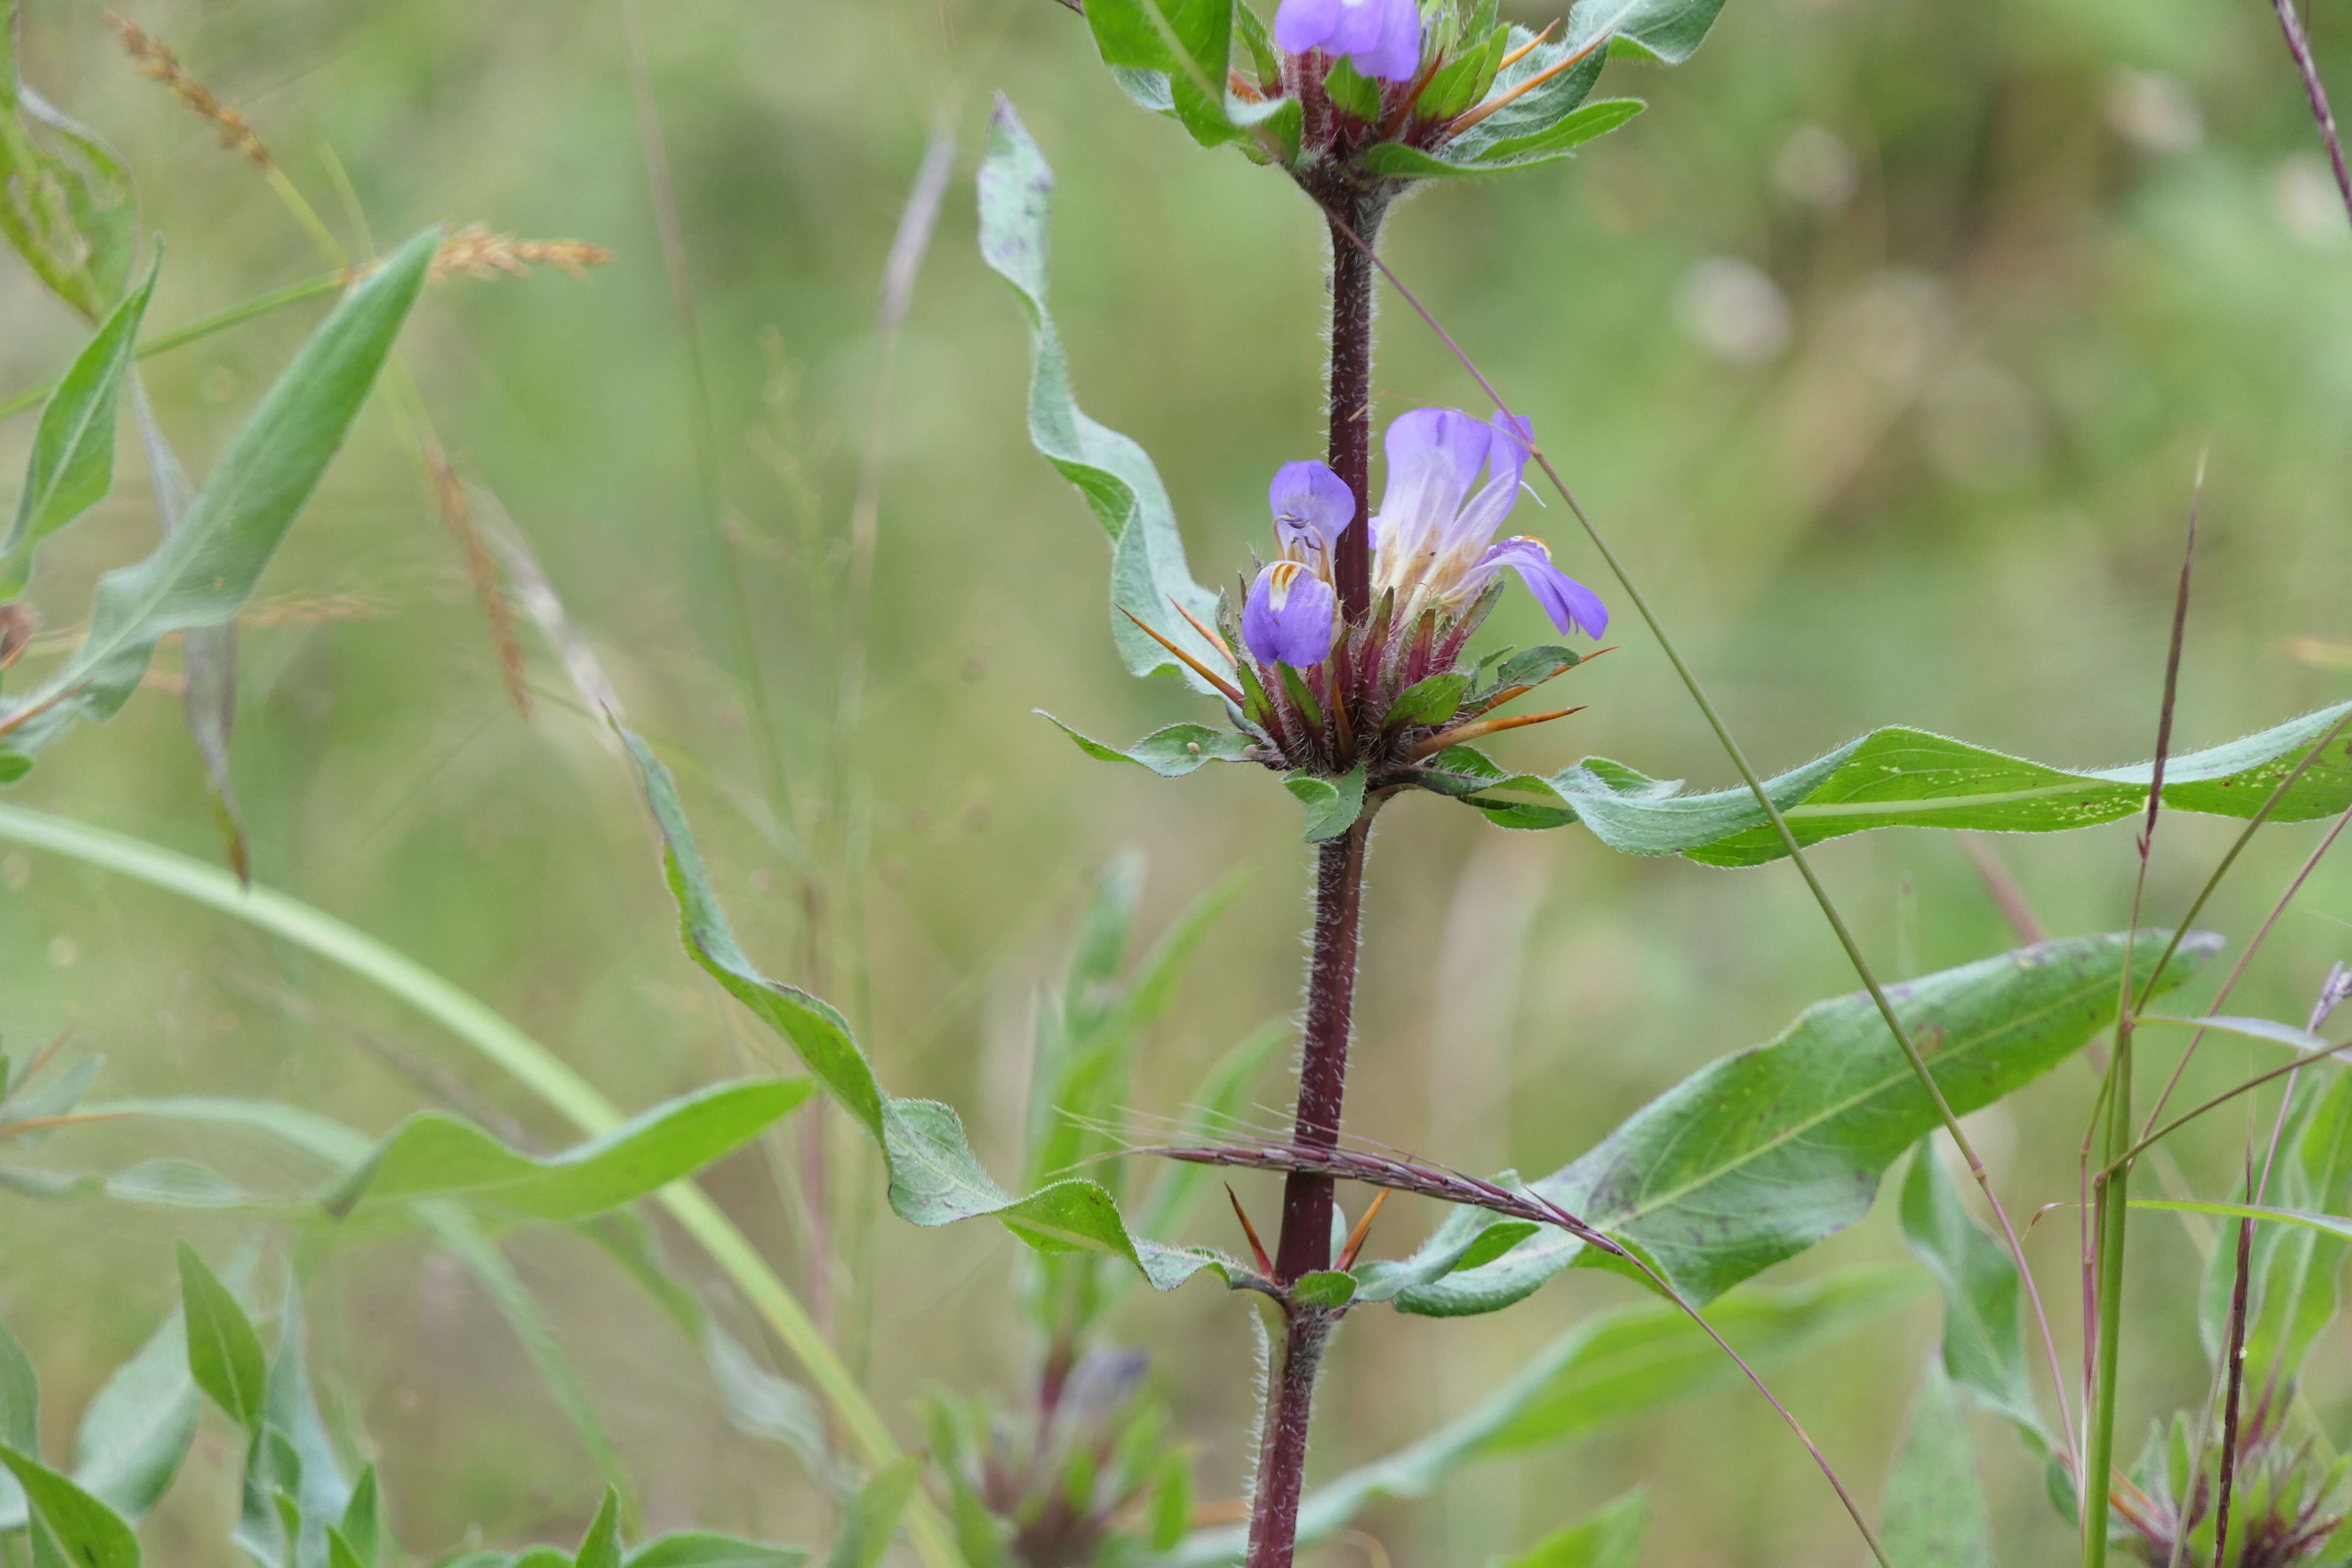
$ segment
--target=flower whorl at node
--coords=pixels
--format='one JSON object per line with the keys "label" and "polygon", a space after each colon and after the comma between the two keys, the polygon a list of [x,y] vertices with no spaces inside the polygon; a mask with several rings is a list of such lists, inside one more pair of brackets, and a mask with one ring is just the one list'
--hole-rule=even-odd
{"label": "flower whorl at node", "polygon": [[1223,634],[1213,637],[1232,660],[1234,682],[1218,681],[1260,762],[1329,776],[1363,765],[1371,789],[1425,783],[1423,763],[1456,742],[1538,719],[1487,719],[1490,711],[1580,661],[1566,648],[1535,649],[1512,660],[1483,690],[1473,687],[1487,667],[1465,661],[1466,644],[1501,594],[1505,571],[1517,574],[1559,631],[1599,637],[1609,618],[1600,596],[1557,568],[1541,540],[1495,537],[1515,505],[1533,439],[1528,423],[1499,416],[1484,423],[1454,409],[1423,408],[1398,417],[1386,433],[1387,490],[1371,523],[1374,604],[1366,616],[1348,622],[1331,576],[1338,543],[1354,519],[1354,494],[1323,462],[1291,462],[1277,472],[1268,496],[1280,555],[1243,585],[1238,614],[1230,599],[1220,605]]}

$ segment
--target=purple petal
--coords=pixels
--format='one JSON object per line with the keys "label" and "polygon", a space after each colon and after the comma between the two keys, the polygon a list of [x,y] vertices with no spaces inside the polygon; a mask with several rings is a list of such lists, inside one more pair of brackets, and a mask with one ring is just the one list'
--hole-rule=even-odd
{"label": "purple petal", "polygon": [[1417,75],[1421,65],[1421,18],[1416,0],[1368,0],[1367,10],[1377,5],[1381,15],[1381,26],[1377,43],[1359,49],[1352,57],[1352,63],[1362,76],[1396,82],[1409,81]]}
{"label": "purple petal", "polygon": [[1458,516],[1440,531],[1436,552],[1441,558],[1469,555],[1486,547],[1517,501],[1532,440],[1531,421],[1497,413],[1484,428],[1487,439],[1486,462],[1487,480],[1467,501]]}
{"label": "purple petal", "polygon": [[1328,53],[1357,56],[1379,47],[1388,20],[1385,8],[1388,0],[1341,0],[1333,26],[1323,46]]}
{"label": "purple petal", "polygon": [[1328,656],[1336,636],[1336,596],[1329,584],[1297,563],[1285,561],[1266,566],[1253,584],[1244,608],[1242,633],[1248,650],[1263,664],[1282,663],[1303,668],[1321,662]]}
{"label": "purple petal", "polygon": [[1281,48],[1296,55],[1323,47],[1338,26],[1343,0],[1280,0],[1275,25],[1275,39]]}
{"label": "purple petal", "polygon": [[1482,582],[1505,567],[1516,570],[1557,628],[1564,634],[1579,630],[1597,640],[1605,631],[1610,615],[1597,594],[1559,570],[1552,563],[1548,547],[1539,540],[1519,535],[1492,546],[1475,565],[1471,575]]}
{"label": "purple petal", "polygon": [[1357,502],[1350,488],[1326,464],[1317,459],[1287,463],[1279,470],[1268,491],[1277,541],[1285,549],[1311,543],[1328,552],[1353,521]]}
{"label": "purple petal", "polygon": [[1381,550],[1417,554],[1429,548],[1437,531],[1454,519],[1487,454],[1491,437],[1487,427],[1457,410],[1427,407],[1404,414],[1391,424],[1385,437],[1387,477],[1381,509],[1375,521],[1375,540]]}

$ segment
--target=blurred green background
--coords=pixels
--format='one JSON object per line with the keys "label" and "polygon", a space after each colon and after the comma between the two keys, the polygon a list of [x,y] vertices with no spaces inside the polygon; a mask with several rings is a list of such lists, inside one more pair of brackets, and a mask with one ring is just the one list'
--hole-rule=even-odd
{"label": "blurred green background", "polygon": [[[1052,0],[664,0],[643,16],[700,315],[726,526],[800,800],[799,827],[865,849],[866,873],[809,901],[789,858],[736,803],[762,788],[698,501],[686,362],[664,274],[618,11],[430,0],[372,5],[140,2],[128,10],[253,121],[347,246],[436,222],[594,240],[616,259],[582,284],[555,276],[436,285],[404,341],[454,462],[535,549],[636,723],[688,768],[690,804],[746,944],[773,973],[815,972],[856,1018],[895,1091],[961,1106],[986,1159],[1014,1169],[1031,1016],[1097,868],[1124,846],[1150,858],[1147,932],[1228,871],[1251,877],[1146,1053],[1136,1101],[1172,1114],[1228,1044],[1296,1005],[1307,861],[1295,807],[1265,775],[1216,769],[1180,784],[1090,763],[1033,715],[1114,739],[1198,706],[1173,682],[1135,683],[1106,635],[1105,548],[1078,499],[1026,447],[1023,318],[1010,291],[978,262],[969,178],[997,90],[1009,94],[1057,170],[1056,313],[1092,415],[1141,440],[1158,459],[1198,575],[1219,582],[1264,545],[1271,470],[1318,449],[1321,236],[1313,210],[1277,176],[1133,110],[1096,60],[1083,25]],[[2190,487],[2208,452],[2197,595],[2183,672],[2181,743],[2208,744],[2347,696],[2352,669],[2352,234],[2268,8],[2253,0],[1736,0],[1690,65],[1611,65],[1602,90],[1653,106],[1580,159],[1537,174],[1429,191],[1399,208],[1388,256],[1541,434],[1764,766],[1784,767],[1886,722],[1908,722],[2065,765],[2146,755]],[[413,953],[497,1007],[633,1109],[743,1068],[771,1047],[725,1009],[679,951],[630,781],[527,626],[537,700],[528,721],[508,704],[497,655],[451,539],[380,402],[362,423],[266,581],[246,642],[237,773],[261,879]],[[1723,1051],[1765,1039],[1852,973],[1787,866],[1743,874],[1617,858],[1575,832],[1512,837],[1433,798],[1382,818],[1372,879],[1349,1127],[1471,1170],[1548,1171]],[[100,1093],[274,1096],[377,1130],[423,1101],[370,1038],[448,1068],[550,1143],[567,1131],[413,1015],[243,925],[66,860],[0,852],[0,1037],[13,1053],[70,1030],[107,1059]],[[321,1316],[348,1400],[379,1444],[401,1536],[571,1537],[594,1505],[594,1473],[500,1321],[466,1278],[416,1247],[356,1250],[332,1267]],[[1832,1497],[1758,1399],[1724,1393],[1623,1432],[1459,1476],[1440,1496],[1362,1521],[1376,1544],[1339,1542],[1315,1562],[1475,1566],[1630,1487],[1653,1489],[1650,1563],[1691,1568],[1861,1561]],[[322,265],[268,184],[155,85],[136,78],[97,6],[32,0],[23,68],[31,82],[121,146],[171,248],[152,321],[169,326],[309,276]],[[822,1539],[824,1509],[783,1451],[738,1437],[657,1310],[578,1242],[532,1234],[518,1266],[546,1289],[654,1521]],[[834,1185],[868,1289],[850,1290],[838,1331],[905,1436],[927,1388],[1012,1390],[1028,1374],[1026,1331],[1009,1295],[1018,1244],[992,1226],[917,1233],[871,1205],[872,1161],[837,1138]],[[0,1311],[34,1352],[59,1442],[86,1395],[173,1301],[175,1234],[224,1252],[237,1225],[0,1194]],[[1520,1357],[1594,1307],[1633,1299],[1611,1277],[1568,1277],[1507,1316],[1450,1322],[1360,1313],[1339,1343],[1325,1391],[1318,1469],[1387,1452],[1500,1382]],[[848,527],[876,365],[877,282],[935,119],[954,127],[960,163],[900,343],[887,409],[869,694],[848,819],[820,820],[839,680]],[[1714,787],[1731,777],[1667,667],[1558,507],[1516,524],[1602,588],[1623,647],[1571,679],[1589,711],[1497,752],[1547,770],[1591,752]],[[161,689],[102,731],[79,731],[8,798],[217,858],[218,844],[177,702]],[[1982,884],[1948,837],[1881,834],[1815,857],[1875,961],[1940,968],[2012,943]],[[1212,1288],[1129,1300],[1184,1436],[1203,1453],[1202,1497],[1236,1494],[1255,1379],[1251,1330]],[[1864,1498],[1875,1497],[1937,1312],[1930,1302],[1775,1380]],[[150,365],[165,426],[200,471],[309,327],[289,311]],[[2171,1223],[2137,1228],[2125,1432],[2204,1387],[2189,1292],[2194,1251]],[[2067,1198],[2092,1078],[2073,1066],[1981,1119],[1979,1138],[2015,1212]],[[2135,867],[2131,826],[1999,845],[2056,932],[2120,927]],[[2239,994],[2243,1009],[2300,1019],[2326,963],[2352,948],[2352,864],[2324,868]],[[104,568],[144,553],[153,524],[128,441],[114,498],[45,555],[38,605],[52,630],[70,630]],[[163,1561],[225,1563],[236,1454],[210,1415],[191,1473],[148,1527]],[[52,375],[83,330],[14,264],[0,267],[0,395]],[[2053,1561],[2069,1537],[2005,1432],[1979,1433],[2005,1562]],[[1477,390],[1400,303],[1389,301],[1376,378],[1381,418]],[[2319,828],[2269,832],[2244,858],[2205,922],[2244,940]],[[2150,909],[2168,921],[2200,881],[2234,825],[2170,817],[2159,836]],[[740,1157],[713,1189],[796,1279],[793,1234],[763,1158]],[[38,1151],[60,1169],[220,1150],[189,1133],[85,1131]],[[1890,1215],[1780,1272],[1903,1256]],[[2231,1182],[2241,1128],[2183,1142],[2183,1168],[2210,1192]],[[2073,1222],[2055,1215],[2030,1241],[2062,1320]],[[2352,7],[2318,0],[2322,62],[2352,83]],[[2341,1428],[2352,1396],[2342,1343],[2322,1352],[2318,1408]],[[1432,1222],[1429,1205],[1391,1205],[1373,1251],[1402,1252]],[[2217,1043],[2191,1071],[2192,1089],[2230,1082],[2252,1059]],[[1538,640],[1531,605],[1507,598],[1490,637]],[[21,463],[31,422],[0,426],[0,470]],[[1237,1180],[1261,1223],[1276,1210],[1268,1178]],[[1231,1247],[1230,1220],[1204,1209],[1199,1237]],[[1261,1086],[1271,1119],[1287,1100],[1279,1070]]]}

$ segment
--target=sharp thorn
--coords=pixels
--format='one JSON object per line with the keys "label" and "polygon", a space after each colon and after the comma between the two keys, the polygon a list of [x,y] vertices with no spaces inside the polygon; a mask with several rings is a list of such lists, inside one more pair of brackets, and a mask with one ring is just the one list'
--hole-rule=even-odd
{"label": "sharp thorn", "polygon": [[1224,1184],[1234,1214],[1240,1224],[1251,1248],[1255,1262],[1261,1273],[1269,1279],[1275,1276],[1275,1268],[1255,1230],[1230,1184]]}
{"label": "sharp thorn", "polygon": [[1390,1197],[1392,1189],[1382,1187],[1378,1190],[1372,1202],[1350,1234],[1337,1266],[1343,1272],[1352,1269],[1375,1218]]}

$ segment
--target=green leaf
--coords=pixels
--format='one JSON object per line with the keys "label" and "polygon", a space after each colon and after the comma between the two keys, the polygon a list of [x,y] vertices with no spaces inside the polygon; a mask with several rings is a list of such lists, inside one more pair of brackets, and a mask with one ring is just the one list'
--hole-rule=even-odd
{"label": "green leaf", "polygon": [[268,1374],[268,1362],[257,1333],[242,1307],[187,1243],[178,1246],[189,1366],[196,1385],[248,1434],[259,1431],[265,1412]]}
{"label": "green leaf", "polygon": [[1606,34],[1612,51],[1675,65],[1684,62],[1696,50],[1722,8],[1725,0],[1581,0],[1570,13],[1566,39],[1570,48]]}
{"label": "green leaf", "polygon": [[50,1531],[65,1560],[76,1568],[140,1568],[141,1552],[137,1536],[130,1525],[104,1503],[66,1478],[43,1467],[36,1457],[8,1442],[0,1442],[0,1462],[12,1475],[28,1500],[33,1514]]}
{"label": "green leaf", "polygon": [[1401,693],[1389,709],[1385,722],[1391,727],[1411,724],[1443,725],[1455,715],[1468,689],[1469,676],[1458,671],[1446,671],[1423,679]]}
{"label": "green leaf", "polygon": [[[247,886],[219,868],[140,839],[26,808],[0,804],[0,838],[125,876],[249,924],[340,967],[436,1024],[585,1133],[605,1131],[624,1121],[621,1110],[557,1055],[460,987],[377,939],[304,901],[262,885]],[[677,1184],[656,1198],[807,1370],[850,1437],[848,1446],[875,1463],[891,1463],[902,1451],[870,1399],[786,1284],[728,1215],[696,1186]],[[331,1142],[326,1158],[342,1162],[364,1156],[367,1141],[328,1121],[279,1104],[196,1098],[152,1102],[200,1119],[251,1125],[265,1120],[290,1136]],[[945,1521],[925,1495],[909,1503],[908,1534],[929,1568],[953,1568],[952,1542]],[[0,1168],[0,1184],[43,1191],[16,1173]]]}
{"label": "green leaf", "polygon": [[[1681,1310],[1663,1303],[1643,1303],[1591,1318],[1554,1339],[1499,1388],[1467,1412],[1395,1453],[1344,1473],[1310,1491],[1301,1504],[1300,1543],[1330,1538],[1378,1500],[1418,1499],[1463,1465],[1578,1438],[1683,1397],[1748,1387],[1744,1374]],[[1847,1269],[1791,1288],[1742,1287],[1714,1304],[1707,1319],[1753,1367],[1765,1372],[1916,1300],[1923,1288],[1915,1269],[1875,1266]],[[1241,1561],[1245,1542],[1241,1527],[1194,1531],[1163,1568],[1200,1568]]]}
{"label": "green leaf", "polygon": [[803,990],[768,979],[743,954],[711,888],[670,774],[638,737],[621,731],[664,842],[667,877],[680,910],[682,939],[689,955],[730,994],[777,1034],[880,1149],[887,1174],[888,1202],[900,1218],[926,1226],[991,1215],[1040,1251],[1099,1250],[1128,1259],[1158,1289],[1171,1289],[1202,1268],[1223,1267],[1213,1255],[1137,1240],[1128,1231],[1108,1192],[1081,1178],[1059,1181],[1018,1200],[1006,1194],[978,1163],[953,1109],[937,1102],[890,1098],[883,1092],[845,1019],[831,1005]]}
{"label": "green leaf", "polygon": [[[1872,1001],[1858,994],[1815,1005],[1773,1043],[1717,1060],[1636,1113],[1591,1152],[1537,1184],[1536,1190],[1602,1232],[1640,1247],[1680,1294],[1698,1303],[1863,1217],[1886,1167],[1941,1120]],[[2126,945],[2119,934],[2053,942],[1888,987],[1888,994],[1956,1113],[1973,1111],[2045,1073],[2112,1021]],[[1522,1299],[1567,1266],[1612,1262],[1563,1232],[1548,1228],[1488,1265],[1460,1270],[1397,1298],[1403,1310],[1445,1316],[1496,1310]],[[2221,948],[2220,938],[2192,932],[2162,980],[2179,985]],[[2135,960],[2145,973],[2167,943],[2168,932],[2141,931]]]}
{"label": "green leaf", "polygon": [[1297,772],[1285,776],[1284,784],[1306,807],[1304,837],[1310,844],[1337,837],[1353,826],[1362,813],[1366,776],[1365,766],[1361,763],[1336,780]]}
{"label": "green leaf", "polygon": [[1076,404],[1068,366],[1047,308],[1051,169],[1007,101],[999,97],[979,175],[980,241],[983,260],[1018,291],[1029,316],[1031,357],[1028,422],[1031,443],[1079,490],[1113,545],[1110,630],[1129,670],[1141,676],[1170,667],[1202,692],[1211,689],[1126,618],[1130,614],[1213,668],[1224,658],[1175,607],[1179,604],[1205,625],[1214,614],[1216,601],[1191,574],[1171,502],[1156,468],[1139,444],[1087,417]]}
{"label": "green leaf", "polygon": [[362,1557],[340,1528],[330,1526],[326,1532],[327,1556],[327,1568],[372,1568],[369,1561]]}
{"label": "green leaf", "polygon": [[168,634],[220,626],[233,620],[347,433],[418,292],[437,243],[437,229],[414,238],[353,289],[315,331],[231,443],[179,529],[143,561],[100,578],[86,639],[49,684],[0,710],[0,779],[22,773],[39,747],[78,721],[101,721],[119,710],[143,679],[157,643]]}
{"label": "green leaf", "polygon": [[1939,1360],[1928,1360],[1883,1502],[1882,1542],[1895,1568],[1993,1568],[1990,1521],[1962,1407]]}
{"label": "green leaf", "polygon": [[619,1496],[615,1488],[607,1485],[598,1510],[587,1530],[573,1560],[576,1568],[621,1568],[622,1557],[619,1527]]}
{"label": "green leaf", "polygon": [[[4,1324],[0,1322],[0,1442],[27,1453],[38,1454],[38,1385],[35,1371],[20,1344]],[[0,1533],[25,1526],[28,1508],[22,1490],[9,1473],[0,1469]]]}
{"label": "green leaf", "polygon": [[[1569,36],[1538,42],[1534,31],[1514,25],[1507,31],[1506,51],[1528,51],[1507,68],[1497,71],[1479,103],[1520,94],[1443,145],[1434,170],[1381,168],[1383,173],[1456,173],[1493,156],[1498,145],[1552,133],[1581,106],[1599,81],[1607,50],[1593,42],[1614,20],[1642,4],[1642,0],[1586,0],[1571,14]],[[1537,88],[1525,85],[1549,72],[1556,72]],[[1595,7],[1605,4],[1609,16],[1600,16]],[[1378,151],[1386,157],[1396,156],[1386,146]],[[1579,63],[1564,65],[1574,55]]]}
{"label": "green leaf", "polygon": [[1124,751],[1090,739],[1040,709],[1038,713],[1066,733],[1086,753],[1100,761],[1126,761],[1140,765],[1165,778],[1182,777],[1211,762],[1245,762],[1254,741],[1240,731],[1188,722],[1172,725],[1149,735]]}
{"label": "green leaf", "polygon": [[241,1516],[234,1537],[248,1552],[268,1563],[291,1562],[298,1568],[322,1568],[327,1556],[326,1529],[344,1516],[352,1495],[318,1409],[309,1378],[305,1310],[297,1276],[288,1268],[277,1319],[277,1343],[269,1364],[263,1419],[248,1455]]}
{"label": "green leaf", "polygon": [[138,333],[160,269],[160,255],[142,285],[116,306],[73,363],[43,408],[14,522],[0,547],[0,603],[18,597],[28,584],[35,552],[42,541],[77,519],[105,496],[111,486],[119,394],[132,362]]}
{"label": "green leaf", "polygon": [[852,1501],[845,1515],[841,1531],[825,1559],[825,1568],[875,1568],[897,1531],[898,1520],[921,1477],[925,1460],[919,1456],[909,1456],[877,1474]]}
{"label": "green leaf", "polygon": [[[2310,1350],[2337,1314],[2342,1269],[2352,1231],[2335,1235],[2300,1225],[2258,1226],[2250,1258],[2250,1314],[2245,1341],[2246,1372],[2254,1387],[2267,1387],[2273,1378],[2292,1384]],[[2352,1210],[2352,1074],[2312,1071],[2298,1081],[2288,1126],[2273,1172],[2268,1195],[2283,1208],[2343,1217]],[[2209,1355],[2219,1360],[2226,1344],[2229,1307],[2235,1274],[2234,1246],[2215,1247],[2206,1272],[2200,1322]]]}
{"label": "green leaf", "polygon": [[795,1568],[811,1555],[806,1549],[773,1545],[707,1531],[679,1531],[659,1537],[635,1549],[625,1560],[624,1568]]}
{"label": "green leaf", "polygon": [[373,1463],[363,1465],[340,1523],[332,1534],[332,1540],[340,1542],[361,1568],[373,1568],[378,1557],[382,1532],[378,1474]]}
{"label": "green leaf", "polygon": [[53,294],[93,321],[119,297],[128,275],[138,221],[130,176],[119,156],[95,135],[56,110],[18,80],[15,58],[16,5],[8,0],[0,12],[0,231]]}
{"label": "green leaf", "polygon": [[[1378,83],[1360,75],[1347,58],[1340,58],[1331,64],[1325,79],[1326,91],[1337,108],[1368,124],[1377,124],[1381,119],[1381,88]],[[1368,157],[1367,165],[1372,166]]]}
{"label": "green leaf", "polygon": [[1952,1384],[1981,1407],[2008,1418],[2044,1452],[2049,1447],[2026,1363],[2021,1281],[2007,1248],[1978,1225],[1968,1211],[1931,1139],[1917,1145],[1902,1194],[1899,1215],[1906,1242],[1936,1279],[1945,1302],[1941,1367]]}
{"label": "green leaf", "polygon": [[402,1123],[367,1161],[339,1183],[323,1200],[330,1213],[341,1219],[364,1206],[404,1202],[421,1197],[449,1197],[545,1220],[573,1220],[632,1203],[737,1151],[809,1099],[817,1086],[807,1079],[751,1080],[711,1086],[672,1100],[562,1153],[541,1158],[516,1152],[471,1121],[436,1110],[418,1113]]}
{"label": "green leaf", "polygon": [[1324,1309],[1338,1309],[1349,1305],[1355,1296],[1356,1280],[1349,1273],[1335,1269],[1310,1272],[1301,1276],[1293,1285],[1293,1297],[1299,1304]]}
{"label": "green leaf", "polygon": [[1646,109],[1645,100],[1614,99],[1591,102],[1570,110],[1543,130],[1509,137],[1482,139],[1473,142],[1468,135],[1433,153],[1400,142],[1381,143],[1367,152],[1363,163],[1374,172],[1399,177],[1454,177],[1507,173],[1567,158],[1577,148],[1624,125]]}
{"label": "green leaf", "polygon": [[1635,1568],[1648,1518],[1646,1497],[1637,1491],[1615,1501],[1585,1521],[1545,1539],[1528,1552],[1511,1560],[1504,1568]]}
{"label": "green leaf", "polygon": [[1246,139],[1261,125],[1274,132],[1289,156],[1295,156],[1303,116],[1297,101],[1285,96],[1255,102],[1240,99],[1229,89],[1233,33],[1238,29],[1261,62],[1265,44],[1263,29],[1240,0],[1105,0],[1084,10],[1102,58],[1134,100],[1146,109],[1174,115],[1200,144],[1213,147]]}
{"label": "green leaf", "polygon": [[[2083,773],[2055,769],[1919,731],[1885,728],[1766,783],[1766,789],[1802,846],[1881,826],[1913,826],[2010,832],[2059,831],[2121,820],[2145,811],[2151,773],[2147,764]],[[1580,819],[1611,847],[1643,855],[1680,854],[1705,864],[1730,867],[1758,866],[1782,858],[1786,849],[1752,794],[1745,787],[1699,795],[1680,795],[1678,783],[1655,781],[1619,763],[1594,757],[1547,780],[1517,775],[1490,782],[1472,802],[1506,826],[1554,826]],[[2243,818],[2253,816],[2274,788],[2352,709],[2343,703],[2251,736],[2168,762],[2163,803],[2173,809]],[[2352,805],[2352,743],[2338,736],[2279,803],[2270,820],[2289,824],[2337,814]],[[1492,791],[1521,791],[1538,797],[1525,804],[1493,797]],[[1444,772],[1462,747],[1432,760]]]}
{"label": "green leaf", "polygon": [[162,1322],[136,1353],[114,1372],[85,1410],[76,1441],[74,1479],[134,1524],[159,1500],[170,1486],[194,1436],[201,1399],[190,1369],[184,1315],[177,1309]]}

